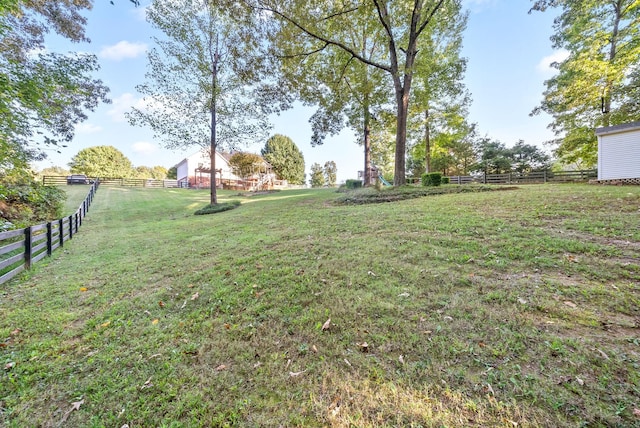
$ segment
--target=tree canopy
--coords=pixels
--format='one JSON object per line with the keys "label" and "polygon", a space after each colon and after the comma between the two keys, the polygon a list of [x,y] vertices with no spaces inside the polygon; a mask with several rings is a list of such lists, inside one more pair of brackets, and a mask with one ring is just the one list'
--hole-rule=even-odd
{"label": "tree canopy", "polygon": [[560,14],[554,21],[554,34],[551,39],[554,48],[567,50],[570,54],[563,62],[551,64],[557,69],[557,74],[547,81],[542,103],[531,114],[546,112],[554,118],[549,127],[556,134],[556,154],[567,163],[579,162],[586,166],[594,166],[597,158],[597,142],[594,132],[595,128],[615,125],[640,119],[637,97],[640,78],[638,63],[640,56],[640,5],[637,0],[536,0],[531,10],[544,11],[550,8],[560,8]]}
{"label": "tree canopy", "polygon": [[[345,52],[350,58],[386,73],[392,82],[396,109],[396,124],[394,184],[405,185],[405,163],[408,108],[415,69],[416,59],[420,54],[419,43],[429,25],[440,17],[439,12],[446,0],[415,0],[411,2],[391,2],[376,0],[359,3],[332,3],[297,0],[286,2],[278,0],[244,0],[245,3],[262,12],[264,17],[271,17],[277,22],[273,27],[272,38],[284,37],[294,44],[296,40],[300,47],[299,55],[308,55],[328,49],[334,49]],[[373,25],[367,31],[384,49],[384,54],[373,59],[362,53],[360,40],[353,39],[352,25],[365,20]]]}
{"label": "tree canopy", "polygon": [[313,189],[314,188],[323,187],[325,184],[325,179],[323,167],[318,163],[314,163],[311,165],[310,176],[310,181],[309,183]]}
{"label": "tree canopy", "polygon": [[26,2],[12,0],[1,3],[0,12],[0,95],[0,170],[7,171],[14,168],[26,168],[27,162],[44,156],[40,148],[44,145],[58,146],[68,142],[73,138],[75,125],[86,119],[86,111],[95,109],[99,102],[110,102],[106,97],[108,89],[100,80],[90,78],[91,74],[99,68],[96,56],[79,53],[62,54],[45,50],[45,35],[52,31],[74,42],[88,42],[84,32],[85,19],[80,12],[92,7],[89,0],[68,1]]}
{"label": "tree canopy", "polygon": [[90,177],[104,177],[125,178],[134,176],[134,170],[131,161],[121,152],[113,146],[95,146],[80,150],[70,161],[69,166],[72,173],[77,173],[84,174]]}
{"label": "tree canopy", "polygon": [[275,134],[269,138],[261,151],[263,157],[272,167],[274,172],[279,179],[287,181],[292,184],[303,184],[305,177],[305,164],[303,155],[291,138],[280,134]]}
{"label": "tree canopy", "polygon": [[[215,153],[219,146],[229,148],[262,139],[269,127],[264,113],[270,108],[259,102],[256,92],[265,71],[263,64],[266,59],[256,28],[260,28],[259,17],[240,3],[224,0],[159,0],[153,2],[147,12],[147,19],[164,37],[154,37],[156,47],[148,52],[149,69],[145,83],[136,87],[144,96],[148,106],[144,109],[134,108],[128,116],[131,124],[150,127],[167,148],[182,148],[195,145],[209,148],[211,167],[215,171]],[[211,185],[211,204],[217,204],[216,185]]]}

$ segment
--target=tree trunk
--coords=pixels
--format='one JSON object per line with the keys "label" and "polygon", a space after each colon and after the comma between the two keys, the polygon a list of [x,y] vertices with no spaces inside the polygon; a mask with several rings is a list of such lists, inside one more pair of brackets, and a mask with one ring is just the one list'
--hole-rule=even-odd
{"label": "tree trunk", "polygon": [[372,185],[371,168],[372,168],[371,161],[371,154],[370,131],[370,127],[371,115],[369,111],[368,101],[365,97],[364,112],[364,124],[363,128],[364,140],[364,181],[363,185],[366,187]]}
{"label": "tree trunk", "polygon": [[425,170],[427,174],[431,172],[431,155],[430,136],[429,115],[429,111],[427,108],[425,111]]}
{"label": "tree trunk", "polygon": [[217,198],[216,173],[216,161],[217,142],[216,137],[217,117],[216,113],[217,105],[216,101],[217,97],[217,77],[219,53],[218,52],[218,40],[216,36],[215,46],[215,50],[212,54],[212,89],[210,109],[211,122],[210,145],[210,187],[210,204],[215,205],[218,203]]}
{"label": "tree trunk", "polygon": [[406,158],[405,154],[406,150],[406,144],[407,124],[409,100],[410,76],[405,76],[405,85],[400,84],[399,76],[393,80],[397,80],[396,87],[397,117],[397,123],[395,149],[394,186],[404,186],[406,183]]}

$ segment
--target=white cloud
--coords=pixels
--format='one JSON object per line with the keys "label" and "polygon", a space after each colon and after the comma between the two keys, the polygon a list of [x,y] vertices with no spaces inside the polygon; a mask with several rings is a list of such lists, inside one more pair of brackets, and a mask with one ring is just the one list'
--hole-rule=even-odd
{"label": "white cloud", "polygon": [[136,153],[144,155],[150,155],[157,151],[158,147],[154,144],[149,142],[143,141],[138,141],[140,142],[135,142],[132,146],[132,150]]}
{"label": "white cloud", "polygon": [[103,58],[118,61],[128,58],[135,58],[145,53],[147,49],[147,44],[137,42],[133,43],[126,41],[121,41],[116,44],[111,46],[106,46],[100,51],[99,56]]}
{"label": "white cloud", "polygon": [[536,70],[541,73],[547,75],[551,75],[556,73],[556,69],[551,66],[551,64],[556,63],[560,63],[569,57],[569,53],[567,50],[563,49],[558,51],[557,51],[552,54],[545,57],[540,60],[536,67]]}
{"label": "white cloud", "polygon": [[81,124],[77,125],[75,129],[77,133],[86,134],[91,134],[100,132],[103,128],[101,126],[95,125],[88,123],[79,123]]}
{"label": "white cloud", "polygon": [[145,105],[142,98],[136,98],[133,94],[129,93],[125,93],[117,97],[112,100],[112,108],[107,111],[107,114],[111,117],[114,122],[125,122],[126,120],[125,113],[130,111],[132,107],[143,108]]}

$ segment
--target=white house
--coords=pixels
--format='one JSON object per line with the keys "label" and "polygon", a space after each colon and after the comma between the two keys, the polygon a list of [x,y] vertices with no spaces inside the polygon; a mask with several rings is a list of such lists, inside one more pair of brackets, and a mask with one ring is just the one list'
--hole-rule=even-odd
{"label": "white house", "polygon": [[636,179],[640,180],[640,121],[631,123],[596,129],[595,133],[598,139],[598,180],[613,180]]}
{"label": "white house", "polygon": [[[198,152],[191,155],[184,159],[176,165],[178,183],[180,187],[199,187],[206,188],[210,187],[211,173],[209,149],[203,149]],[[216,170],[216,182],[217,186],[221,185],[222,181],[236,181],[241,179],[234,174],[229,162],[230,154],[224,153],[216,152],[215,166]]]}

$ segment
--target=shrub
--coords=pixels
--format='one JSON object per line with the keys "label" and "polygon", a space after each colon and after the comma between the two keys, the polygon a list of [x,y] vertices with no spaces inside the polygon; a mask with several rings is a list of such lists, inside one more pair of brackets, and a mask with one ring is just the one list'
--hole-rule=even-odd
{"label": "shrub", "polygon": [[445,176],[441,177],[441,183],[444,184],[449,184],[450,182],[450,178]]}
{"label": "shrub", "polygon": [[348,189],[352,189],[361,188],[363,183],[362,182],[361,180],[349,179],[350,180],[346,180],[346,186]]}
{"label": "shrub", "polygon": [[17,228],[25,227],[43,221],[52,220],[62,215],[66,192],[56,187],[42,185],[26,174],[17,175],[7,175],[0,177],[0,221],[2,229]]}
{"label": "shrub", "polygon": [[201,215],[212,214],[227,211],[235,208],[239,206],[241,202],[237,200],[213,205],[210,204],[195,212],[194,215]]}
{"label": "shrub", "polygon": [[439,172],[434,172],[432,173],[427,173],[422,175],[422,185],[425,186],[440,186],[442,182],[442,174]]}

